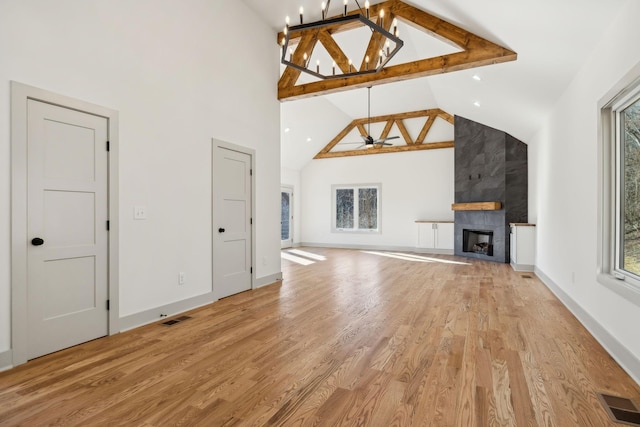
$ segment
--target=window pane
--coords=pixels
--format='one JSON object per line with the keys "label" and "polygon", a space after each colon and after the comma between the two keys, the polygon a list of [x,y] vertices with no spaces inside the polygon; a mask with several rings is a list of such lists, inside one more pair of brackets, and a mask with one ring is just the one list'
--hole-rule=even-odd
{"label": "window pane", "polygon": [[281,240],[289,240],[290,230],[289,217],[290,219],[290,198],[288,192],[281,192]]}
{"label": "window pane", "polygon": [[358,224],[360,229],[378,229],[377,222],[377,188],[361,188],[359,191],[359,202],[358,206],[359,210],[359,220]]}
{"label": "window pane", "polygon": [[623,140],[621,145],[624,157],[621,162],[624,168],[621,178],[622,204],[621,209],[622,213],[621,236],[622,243],[621,248],[623,252],[621,259],[622,264],[621,268],[631,273],[640,275],[640,154],[640,99],[620,113],[622,124]]}
{"label": "window pane", "polygon": [[354,228],[354,189],[336,189],[336,228],[349,229]]}

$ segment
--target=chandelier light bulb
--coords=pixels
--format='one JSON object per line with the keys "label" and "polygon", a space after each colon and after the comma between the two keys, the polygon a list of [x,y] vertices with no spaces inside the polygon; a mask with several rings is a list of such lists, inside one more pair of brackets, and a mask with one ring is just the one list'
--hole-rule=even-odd
{"label": "chandelier light bulb", "polygon": [[325,10],[326,6],[325,2],[322,2],[321,4],[321,8],[322,18],[324,21],[326,12]]}
{"label": "chandelier light bulb", "polygon": [[286,26],[288,27],[290,24],[290,17],[287,15],[285,19]]}
{"label": "chandelier light bulb", "polygon": [[320,73],[320,60],[317,60],[316,65],[316,72],[319,73]]}
{"label": "chandelier light bulb", "polygon": [[300,23],[302,26],[303,22],[303,7],[301,6],[299,10]]}
{"label": "chandelier light bulb", "polygon": [[369,10],[370,4],[368,0],[366,1],[365,1],[366,17],[369,18]]}
{"label": "chandelier light bulb", "polygon": [[396,18],[394,18],[392,22],[393,30],[394,35],[396,32],[397,34],[397,25],[398,23]]}
{"label": "chandelier light bulb", "polygon": [[347,14],[347,6],[348,0],[344,0],[344,12],[343,16],[346,16]]}
{"label": "chandelier light bulb", "polygon": [[385,13],[383,9],[381,9],[379,13],[379,24],[382,28],[383,27],[384,17]]}

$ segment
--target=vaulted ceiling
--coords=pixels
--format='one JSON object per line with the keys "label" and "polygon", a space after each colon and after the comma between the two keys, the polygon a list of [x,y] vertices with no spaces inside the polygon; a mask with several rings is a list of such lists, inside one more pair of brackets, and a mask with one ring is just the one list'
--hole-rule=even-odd
{"label": "vaulted ceiling", "polygon": [[[598,42],[601,34],[626,0],[540,0],[534,1],[492,0],[403,0],[407,3],[517,53],[517,60],[470,69],[374,86],[371,90],[371,115],[378,116],[438,108],[454,115],[459,115],[505,131],[526,142],[538,129],[578,70]],[[367,89],[359,88],[336,93],[281,102],[282,166],[299,170],[351,122],[367,116]],[[274,61],[278,61],[277,33],[283,29],[285,15],[296,17],[300,6],[304,7],[306,21],[320,20],[320,2],[315,0],[242,0],[251,8],[274,30]],[[400,63],[419,58],[450,53],[451,46],[407,25],[400,23],[400,33],[405,45],[392,61]],[[333,0],[329,16],[341,14],[343,1]],[[355,0],[349,0],[349,9],[355,8]]]}

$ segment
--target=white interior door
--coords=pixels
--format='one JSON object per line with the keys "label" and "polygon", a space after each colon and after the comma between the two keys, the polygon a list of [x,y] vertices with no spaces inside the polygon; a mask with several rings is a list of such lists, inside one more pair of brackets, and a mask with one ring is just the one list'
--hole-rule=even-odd
{"label": "white interior door", "polygon": [[292,247],[293,243],[292,229],[293,225],[293,190],[288,187],[282,187],[281,192],[281,248],[288,248]]}
{"label": "white interior door", "polygon": [[251,215],[252,188],[251,179],[251,155],[216,145],[214,155],[214,175],[213,179],[214,203],[214,214],[213,235],[214,251],[213,274],[214,282],[213,286],[214,294],[217,298],[221,298],[251,289],[252,270],[251,261],[252,248]]}
{"label": "white interior door", "polygon": [[28,154],[27,167],[28,186],[27,191],[27,302],[28,320],[27,357],[30,359],[100,337],[108,335],[108,313],[107,309],[108,281],[107,277],[108,265],[108,154],[107,150],[108,122],[105,118],[33,100],[28,100],[27,143]]}

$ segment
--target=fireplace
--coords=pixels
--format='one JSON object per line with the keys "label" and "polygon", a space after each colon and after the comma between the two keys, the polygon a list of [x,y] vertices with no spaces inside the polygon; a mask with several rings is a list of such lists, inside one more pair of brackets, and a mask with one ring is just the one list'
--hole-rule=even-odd
{"label": "fireplace", "polygon": [[456,115],[454,128],[455,140],[455,191],[453,208],[455,212],[455,231],[454,253],[460,256],[493,262],[506,263],[510,262],[509,222],[527,222],[528,198],[527,145],[504,132],[461,117]]}
{"label": "fireplace", "polygon": [[463,246],[462,248],[463,252],[481,254],[487,256],[493,256],[493,232],[486,230],[477,230],[463,229]]}

